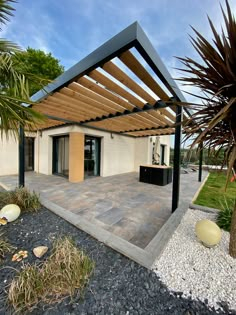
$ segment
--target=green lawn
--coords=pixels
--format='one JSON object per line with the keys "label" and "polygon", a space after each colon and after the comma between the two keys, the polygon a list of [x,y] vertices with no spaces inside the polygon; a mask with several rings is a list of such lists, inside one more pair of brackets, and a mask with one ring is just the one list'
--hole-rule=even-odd
{"label": "green lawn", "polygon": [[232,206],[233,202],[236,198],[236,182],[230,183],[232,182],[229,183],[226,191],[225,192],[226,176],[225,172],[219,171],[215,171],[217,172],[211,172],[205,184],[201,190],[197,198],[194,203],[200,205],[214,208],[221,209],[225,208],[227,202],[228,206]]}

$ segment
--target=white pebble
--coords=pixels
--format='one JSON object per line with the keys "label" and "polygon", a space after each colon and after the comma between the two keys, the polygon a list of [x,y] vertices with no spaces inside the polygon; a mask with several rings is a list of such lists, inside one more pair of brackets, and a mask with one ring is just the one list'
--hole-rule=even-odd
{"label": "white pebble", "polygon": [[172,236],[160,258],[154,264],[153,269],[169,289],[173,291],[179,291],[183,292],[184,296],[188,297],[190,293],[192,299],[203,301],[208,298],[208,304],[216,308],[220,308],[217,302],[223,301],[228,303],[230,309],[236,310],[236,259],[234,259],[228,254],[229,240],[229,232],[222,231],[222,238],[220,244],[213,248],[207,248],[197,241],[195,234],[195,226],[196,222],[204,218],[214,220],[215,214],[203,212],[198,210],[188,210],[182,219],[180,224]]}

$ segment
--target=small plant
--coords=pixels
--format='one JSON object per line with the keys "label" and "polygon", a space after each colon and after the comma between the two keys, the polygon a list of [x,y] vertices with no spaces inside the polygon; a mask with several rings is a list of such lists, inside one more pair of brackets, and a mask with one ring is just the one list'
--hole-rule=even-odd
{"label": "small plant", "polygon": [[15,190],[8,192],[1,192],[0,196],[1,202],[0,200],[1,206],[3,206],[7,204],[16,204],[20,207],[21,211],[37,211],[41,206],[39,199],[39,195],[33,191],[34,192],[30,192],[27,188],[23,187],[19,187],[21,188],[16,188]]}
{"label": "small plant", "polygon": [[0,234],[0,261],[2,261],[7,253],[11,253],[15,248],[9,243],[4,239],[3,234]]}
{"label": "small plant", "polygon": [[16,311],[22,312],[27,309],[32,309],[34,305],[37,305],[43,296],[47,289],[47,287],[44,288],[45,280],[42,275],[38,266],[34,265],[30,265],[26,264],[28,265],[24,265],[19,274],[11,283],[8,295],[9,299]]}
{"label": "small plant", "polygon": [[68,296],[72,297],[79,289],[79,293],[82,294],[83,290],[89,279],[94,267],[94,263],[81,251],[76,247],[71,239],[67,237],[58,239],[53,245],[52,254],[41,266],[34,265],[32,266],[28,265],[24,266],[15,279],[11,283],[8,296],[9,301],[13,306],[16,312],[24,312],[27,310],[32,310],[40,301],[51,304],[52,303],[59,302],[63,299]]}
{"label": "small plant", "polygon": [[217,219],[217,223],[219,227],[226,231],[230,232],[231,223],[233,211],[233,204],[234,206],[233,200],[229,202],[228,203],[226,199],[225,200],[223,207],[222,206],[223,210],[220,210]]}

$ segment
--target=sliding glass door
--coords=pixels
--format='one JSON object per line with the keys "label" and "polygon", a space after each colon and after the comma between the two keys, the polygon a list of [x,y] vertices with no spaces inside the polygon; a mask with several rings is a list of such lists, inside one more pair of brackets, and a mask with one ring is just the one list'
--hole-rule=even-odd
{"label": "sliding glass door", "polygon": [[58,137],[53,137],[53,173],[59,175],[67,177],[69,176],[69,136],[60,136]]}
{"label": "sliding glass door", "polygon": [[87,178],[93,176],[99,176],[100,174],[100,138],[93,137],[89,136],[85,136],[84,155],[84,170],[85,178]]}

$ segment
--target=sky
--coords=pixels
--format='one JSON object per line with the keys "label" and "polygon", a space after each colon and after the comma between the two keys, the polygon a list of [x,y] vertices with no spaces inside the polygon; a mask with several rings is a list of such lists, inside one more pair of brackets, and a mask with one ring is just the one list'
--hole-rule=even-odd
{"label": "sky", "polygon": [[[11,20],[3,29],[0,36],[17,43],[24,48],[29,47],[51,52],[67,69],[72,66],[119,32],[137,20],[144,30],[163,61],[172,75],[177,75],[173,68],[178,65],[175,56],[196,56],[189,40],[188,34],[193,34],[190,24],[203,34],[210,39],[211,34],[207,19],[207,13],[211,18],[219,30],[222,23],[222,17],[220,9],[220,2],[215,0],[108,0],[20,0],[13,6],[16,10]],[[230,0],[232,7],[236,10],[236,2]],[[221,1],[223,6],[225,1]]]}
{"label": "sky", "polygon": [[[190,25],[195,28],[209,40],[211,40],[211,33],[207,18],[208,14],[219,31],[223,21],[220,6],[220,1],[215,0],[93,0],[19,0],[13,5],[16,11],[8,24],[1,29],[0,37],[16,42],[23,48],[30,47],[52,53],[67,70],[72,66],[112,37],[134,22],[138,21],[169,71],[174,78],[180,77],[181,73],[174,68],[181,66],[174,56],[198,58],[189,40],[189,35],[194,35]],[[232,10],[236,16],[236,0],[229,0]],[[181,90],[194,91],[189,87],[183,87],[178,83]],[[192,101],[191,97],[185,94],[187,100]],[[225,8],[225,1],[221,0],[221,4]]]}

